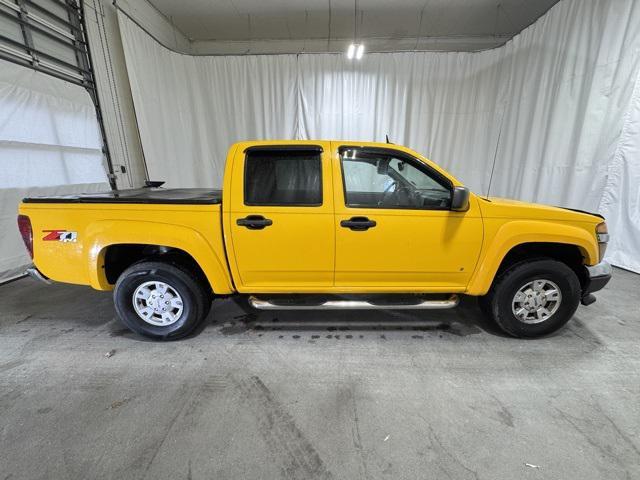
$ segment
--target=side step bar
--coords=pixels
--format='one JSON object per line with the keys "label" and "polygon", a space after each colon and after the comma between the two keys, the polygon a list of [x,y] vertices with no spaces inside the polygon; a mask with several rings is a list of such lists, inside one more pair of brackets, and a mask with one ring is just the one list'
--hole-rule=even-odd
{"label": "side step bar", "polygon": [[456,307],[459,302],[459,296],[454,294],[448,298],[435,300],[424,299],[414,303],[392,303],[388,302],[380,303],[375,303],[365,300],[327,300],[321,303],[314,304],[304,303],[295,304],[289,301],[281,303],[276,302],[266,299],[261,299],[251,295],[248,300],[250,305],[255,309],[264,310],[352,310],[363,309],[386,310],[416,310],[439,309],[447,309]]}

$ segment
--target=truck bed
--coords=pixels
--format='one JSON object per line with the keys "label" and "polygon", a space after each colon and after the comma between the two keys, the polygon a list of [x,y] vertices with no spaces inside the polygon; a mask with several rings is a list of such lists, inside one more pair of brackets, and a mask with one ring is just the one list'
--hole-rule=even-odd
{"label": "truck bed", "polygon": [[221,204],[222,190],[192,188],[182,189],[144,188],[138,189],[116,190],[104,192],[55,196],[23,198],[24,203],[95,203],[122,204]]}

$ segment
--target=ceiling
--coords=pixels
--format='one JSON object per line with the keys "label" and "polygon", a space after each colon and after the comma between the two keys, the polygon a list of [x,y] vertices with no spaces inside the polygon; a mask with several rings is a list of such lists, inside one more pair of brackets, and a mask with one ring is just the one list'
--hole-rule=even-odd
{"label": "ceiling", "polygon": [[268,52],[330,51],[343,50],[345,42],[352,41],[354,34],[367,45],[367,51],[393,51],[430,49],[443,50],[477,50],[502,44],[534,22],[559,0],[357,0],[355,6],[353,0],[180,0],[149,0],[151,4],[171,21],[177,29],[196,44],[208,45],[204,50],[215,50],[217,45],[236,45],[242,50]]}

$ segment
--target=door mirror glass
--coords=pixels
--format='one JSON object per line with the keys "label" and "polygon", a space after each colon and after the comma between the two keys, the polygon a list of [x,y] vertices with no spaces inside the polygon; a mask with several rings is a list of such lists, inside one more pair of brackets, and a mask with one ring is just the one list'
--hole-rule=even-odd
{"label": "door mirror glass", "polygon": [[456,211],[467,211],[470,205],[469,202],[470,192],[468,188],[461,186],[454,187],[451,204],[451,210]]}

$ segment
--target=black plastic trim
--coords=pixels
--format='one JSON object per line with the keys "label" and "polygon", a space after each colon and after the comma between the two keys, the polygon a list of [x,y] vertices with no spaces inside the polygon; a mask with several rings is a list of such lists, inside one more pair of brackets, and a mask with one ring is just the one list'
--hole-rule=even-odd
{"label": "black plastic trim", "polygon": [[244,153],[256,151],[275,151],[279,150],[292,151],[306,151],[310,152],[323,153],[323,148],[319,145],[310,145],[302,144],[300,145],[253,145],[247,148],[242,152]]}
{"label": "black plastic trim", "polygon": [[586,283],[583,289],[583,298],[590,294],[597,291],[602,290],[608,283],[611,279],[612,275],[608,273],[607,275],[603,275],[587,279]]}
{"label": "black plastic trim", "polygon": [[236,224],[247,228],[251,230],[261,230],[273,224],[273,221],[261,215],[249,215],[248,217],[242,218],[236,220]]}
{"label": "black plastic trim", "polygon": [[354,231],[365,231],[376,226],[377,222],[366,217],[355,216],[347,220],[342,220],[339,225],[344,228],[348,228]]}
{"label": "black plastic trim", "polygon": [[598,217],[602,219],[603,220],[605,220],[605,217],[603,215],[596,213],[586,211],[578,209],[563,207],[557,207],[559,208],[572,211],[574,212],[586,214]]}

